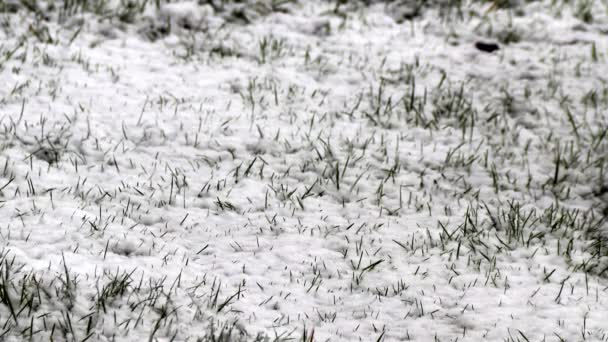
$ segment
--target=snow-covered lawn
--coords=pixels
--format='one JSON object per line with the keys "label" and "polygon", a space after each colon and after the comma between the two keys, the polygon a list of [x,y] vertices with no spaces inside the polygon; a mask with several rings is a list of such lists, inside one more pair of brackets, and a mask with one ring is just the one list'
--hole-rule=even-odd
{"label": "snow-covered lawn", "polygon": [[[322,1],[167,1],[0,0],[0,341],[608,341],[608,4],[605,0],[481,1],[398,1],[377,3]],[[485,52],[475,47],[479,42],[500,44],[497,51]]]}

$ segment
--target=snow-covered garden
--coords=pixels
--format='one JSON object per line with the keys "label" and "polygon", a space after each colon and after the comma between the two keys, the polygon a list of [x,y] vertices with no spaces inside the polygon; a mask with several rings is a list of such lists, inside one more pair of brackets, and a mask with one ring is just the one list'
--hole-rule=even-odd
{"label": "snow-covered garden", "polygon": [[397,1],[245,0],[0,0],[0,341],[584,341],[608,341],[608,0],[401,0]]}

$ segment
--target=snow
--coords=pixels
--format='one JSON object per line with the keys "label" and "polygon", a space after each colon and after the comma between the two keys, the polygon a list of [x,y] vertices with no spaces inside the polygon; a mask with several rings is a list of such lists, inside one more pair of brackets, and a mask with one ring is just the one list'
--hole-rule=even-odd
{"label": "snow", "polygon": [[[592,24],[576,18],[576,4],[551,5],[549,0],[517,5],[519,11],[466,3],[478,15],[468,20],[441,20],[437,7],[424,7],[416,18],[395,22],[403,13],[382,4],[344,7],[345,16],[331,14],[336,5],[315,0],[289,4],[283,13],[262,5],[245,7],[250,23],[230,19],[233,14],[193,1],[164,2],[157,11],[152,4],[132,24],[81,12],[71,22],[38,21],[31,12],[1,13],[0,96],[0,232],[2,271],[0,294],[0,340],[197,341],[232,327],[231,341],[298,340],[313,333],[315,341],[401,341],[608,340],[608,255],[606,251],[606,171],[608,115],[606,7],[597,1]],[[490,55],[475,49],[476,40],[498,41],[502,49]],[[39,41],[31,32],[46,26],[53,43]],[[519,38],[505,44],[511,31]]]}

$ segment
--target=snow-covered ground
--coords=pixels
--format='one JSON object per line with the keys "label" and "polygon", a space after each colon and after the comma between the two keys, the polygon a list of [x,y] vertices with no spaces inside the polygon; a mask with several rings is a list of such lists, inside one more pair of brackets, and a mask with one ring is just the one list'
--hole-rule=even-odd
{"label": "snow-covered ground", "polygon": [[[117,1],[101,8],[102,1],[0,1],[0,341],[601,341],[608,340],[608,9],[606,0],[480,1],[405,1],[364,4],[352,0],[338,7],[335,1],[256,1],[228,3],[197,1]],[[478,42],[498,43],[501,49],[490,53],[475,48]]]}

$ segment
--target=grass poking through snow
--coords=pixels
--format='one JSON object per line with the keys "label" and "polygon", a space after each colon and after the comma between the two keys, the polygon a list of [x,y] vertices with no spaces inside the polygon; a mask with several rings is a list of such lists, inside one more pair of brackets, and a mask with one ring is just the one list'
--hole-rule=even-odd
{"label": "grass poking through snow", "polygon": [[605,39],[608,4],[604,1],[207,1],[84,1],[4,0],[0,8],[0,134],[0,341],[458,341],[608,340],[606,295],[608,291],[608,95]]}

